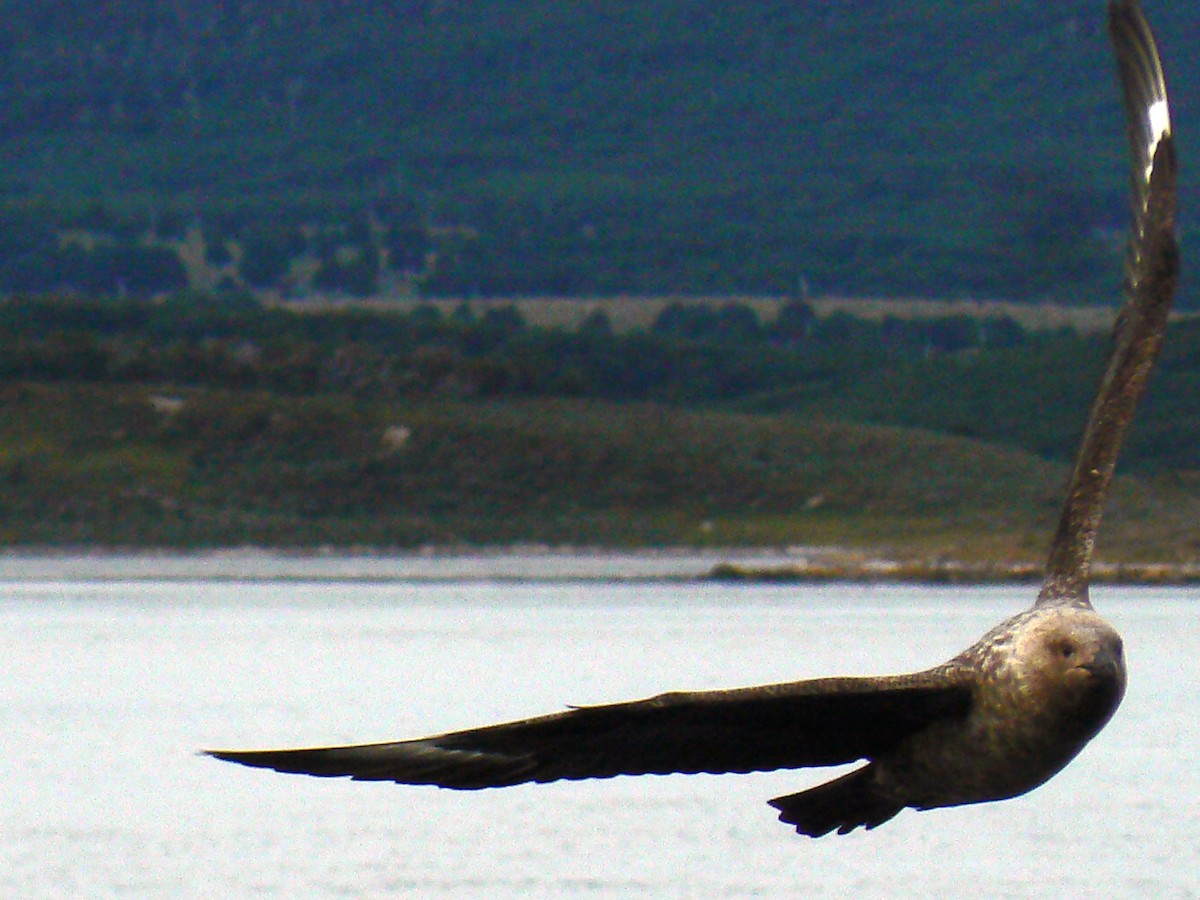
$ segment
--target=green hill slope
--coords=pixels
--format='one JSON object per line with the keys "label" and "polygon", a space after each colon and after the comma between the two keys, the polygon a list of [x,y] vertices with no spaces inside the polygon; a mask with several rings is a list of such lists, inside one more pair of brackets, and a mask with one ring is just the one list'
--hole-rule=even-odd
{"label": "green hill slope", "polygon": [[[948,553],[959,558],[1040,559],[1056,514],[1065,470],[1019,451],[906,429],[678,410],[656,406],[565,402],[359,404],[339,398],[291,399],[244,393],[8,385],[0,389],[0,542],[9,545],[147,545],[396,546],[523,541],[614,546],[646,545],[819,544],[881,548],[900,555]],[[1171,483],[1120,482],[1106,526],[1103,551],[1109,558],[1192,559],[1200,502],[1176,476]]]}

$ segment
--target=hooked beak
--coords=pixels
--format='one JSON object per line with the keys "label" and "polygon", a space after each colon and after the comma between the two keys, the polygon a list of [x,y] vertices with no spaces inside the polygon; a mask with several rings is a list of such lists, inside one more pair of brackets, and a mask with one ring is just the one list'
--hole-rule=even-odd
{"label": "hooked beak", "polygon": [[1125,679],[1125,669],[1123,655],[1120,650],[1104,647],[1097,649],[1091,660],[1081,666],[1102,682],[1115,682],[1123,684]]}
{"label": "hooked beak", "polygon": [[1091,676],[1088,692],[1097,712],[1103,714],[1105,720],[1116,709],[1124,695],[1126,683],[1126,675],[1123,655],[1120,649],[1099,648],[1090,661],[1080,666]]}

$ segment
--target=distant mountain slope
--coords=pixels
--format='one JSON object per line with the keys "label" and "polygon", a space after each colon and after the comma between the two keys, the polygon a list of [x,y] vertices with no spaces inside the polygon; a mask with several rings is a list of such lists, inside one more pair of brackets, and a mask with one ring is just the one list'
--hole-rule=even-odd
{"label": "distant mountain slope", "polygon": [[[940,296],[974,295],[1088,302],[1112,297],[1126,215],[1123,129],[1099,0],[984,2],[760,2],[521,0],[417,0],[355,3],[321,0],[66,3],[0,1],[0,227],[0,276],[35,265],[53,233],[71,220],[115,234],[171,233],[199,217],[214,256],[306,235],[289,253],[321,260],[367,259],[363,291],[379,289],[377,269],[427,293],[820,292]],[[1191,5],[1160,0],[1148,10],[1162,37],[1180,122],[1194,106],[1200,65],[1185,38],[1195,31]],[[315,225],[337,234],[313,246]],[[286,267],[274,266],[262,281],[278,283]],[[1182,207],[1195,209],[1196,189],[1187,188]]]}

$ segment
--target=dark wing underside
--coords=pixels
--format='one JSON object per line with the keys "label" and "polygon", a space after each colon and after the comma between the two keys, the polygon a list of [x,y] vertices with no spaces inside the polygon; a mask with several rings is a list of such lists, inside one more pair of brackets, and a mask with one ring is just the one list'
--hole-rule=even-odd
{"label": "dark wing underside", "polygon": [[252,751],[206,751],[220,759],[286,772],[473,789],[566,779],[603,778],[621,775],[742,772],[839,764],[883,753],[903,738],[936,721],[963,716],[971,706],[971,688],[935,671],[910,675],[870,678],[832,678],[729,691],[666,694],[640,701],[572,709],[567,712],[409,741],[330,748]]}
{"label": "dark wing underside", "polygon": [[1127,118],[1132,161],[1133,224],[1126,265],[1126,300],[1118,316],[1109,357],[1077,456],[1066,502],[1052,546],[1039,602],[1086,601],[1090,560],[1106,494],[1125,432],[1160,350],[1178,276],[1178,251],[1175,236],[1177,164],[1169,117],[1166,88],[1153,35],[1135,0],[1110,0],[1109,31],[1116,53]]}

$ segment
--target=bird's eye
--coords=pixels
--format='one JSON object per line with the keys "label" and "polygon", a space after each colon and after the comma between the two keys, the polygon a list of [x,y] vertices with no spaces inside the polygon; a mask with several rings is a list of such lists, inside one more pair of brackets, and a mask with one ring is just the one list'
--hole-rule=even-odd
{"label": "bird's eye", "polygon": [[1076,645],[1069,641],[1062,641],[1057,644],[1056,649],[1060,656],[1066,659],[1072,658],[1076,652]]}

